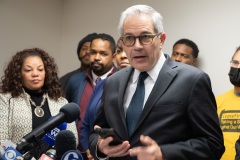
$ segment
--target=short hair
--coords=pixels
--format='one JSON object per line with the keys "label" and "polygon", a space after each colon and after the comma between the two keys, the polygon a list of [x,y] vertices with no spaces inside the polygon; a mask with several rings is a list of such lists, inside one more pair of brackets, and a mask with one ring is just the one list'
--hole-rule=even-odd
{"label": "short hair", "polygon": [[79,41],[77,49],[77,54],[79,61],[81,59],[79,53],[84,43],[89,42],[93,42],[91,41],[95,38],[93,37],[96,37],[97,33],[93,33],[89,34],[83,38],[83,39]]}
{"label": "short hair", "polygon": [[58,69],[53,58],[46,52],[38,48],[33,48],[31,49],[25,49],[16,53],[12,58],[4,72],[6,74],[1,78],[0,89],[1,93],[11,93],[11,97],[16,97],[20,96],[23,92],[23,86],[22,82],[23,78],[21,74],[22,65],[26,59],[27,58],[33,56],[37,56],[41,58],[43,62],[45,71],[44,87],[49,97],[55,100],[63,96],[63,92],[62,92],[60,83],[58,77],[57,73]]}
{"label": "short hair", "polygon": [[115,48],[116,48],[115,44],[115,40],[114,39],[111,35],[103,33],[99,34],[97,34],[93,39],[92,41],[96,39],[100,39],[105,40],[110,42],[110,49],[113,55],[115,52]]}
{"label": "short hair", "polygon": [[173,45],[173,49],[177,44],[184,44],[189,47],[192,48],[192,54],[194,58],[197,58],[198,56],[199,50],[197,45],[192,41],[188,39],[182,38],[184,39],[181,39],[174,43],[176,44]]}
{"label": "short hair", "polygon": [[234,57],[239,50],[240,52],[240,47],[239,45],[236,49],[235,53],[233,54],[232,59],[232,61]]}
{"label": "short hair", "polygon": [[147,15],[151,17],[153,24],[153,25],[155,32],[160,33],[164,31],[163,26],[163,19],[160,13],[156,11],[151,7],[146,5],[135,5],[128,8],[123,12],[122,12],[118,26],[118,31],[120,35],[122,35],[124,22],[126,18],[130,15]]}

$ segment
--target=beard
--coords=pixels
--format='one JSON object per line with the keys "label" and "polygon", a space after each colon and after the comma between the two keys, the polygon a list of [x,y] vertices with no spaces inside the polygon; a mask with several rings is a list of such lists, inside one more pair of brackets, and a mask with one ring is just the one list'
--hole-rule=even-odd
{"label": "beard", "polygon": [[101,74],[104,70],[104,68],[103,64],[98,62],[99,61],[95,61],[91,63],[91,68],[96,75],[101,75]]}

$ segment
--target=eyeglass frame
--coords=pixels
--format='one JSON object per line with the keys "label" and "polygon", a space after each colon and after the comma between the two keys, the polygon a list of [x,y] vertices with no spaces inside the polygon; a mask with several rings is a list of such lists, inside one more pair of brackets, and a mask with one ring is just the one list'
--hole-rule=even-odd
{"label": "eyeglass frame", "polygon": [[230,61],[231,67],[238,68],[239,68],[240,62],[236,60],[232,60]]}
{"label": "eyeglass frame", "polygon": [[[133,46],[135,43],[137,38],[138,38],[141,45],[148,45],[152,44],[153,40],[156,36],[160,36],[162,33],[163,32],[156,34],[144,34],[137,36],[130,35],[122,36],[121,35],[120,39],[123,43],[125,46]],[[128,37],[133,37],[134,39],[133,44],[129,45],[127,45],[123,42],[125,41],[122,39]],[[153,36],[151,38],[151,42],[146,44],[142,43],[141,37],[143,37],[144,36]]]}

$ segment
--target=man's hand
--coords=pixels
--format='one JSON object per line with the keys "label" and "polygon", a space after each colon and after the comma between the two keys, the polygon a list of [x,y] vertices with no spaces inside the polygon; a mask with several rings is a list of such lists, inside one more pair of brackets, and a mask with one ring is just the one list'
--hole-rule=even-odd
{"label": "man's hand", "polygon": [[88,160],[94,160],[94,159],[90,153],[89,149],[86,151]]}
{"label": "man's hand", "polygon": [[[112,137],[108,137],[104,139],[99,136],[98,143],[98,151],[102,152],[103,153],[109,157],[121,157],[125,156],[129,154],[129,151],[130,145],[128,141],[123,141],[123,143],[115,146],[109,146],[109,144],[113,139]],[[99,128],[101,127],[98,126],[94,126],[94,129]]]}
{"label": "man's hand", "polygon": [[143,136],[143,134],[140,138],[140,141],[146,146],[136,147],[129,150],[130,152],[130,156],[137,156],[137,159],[140,160],[164,160],[164,157],[160,147],[154,140],[147,136]]}

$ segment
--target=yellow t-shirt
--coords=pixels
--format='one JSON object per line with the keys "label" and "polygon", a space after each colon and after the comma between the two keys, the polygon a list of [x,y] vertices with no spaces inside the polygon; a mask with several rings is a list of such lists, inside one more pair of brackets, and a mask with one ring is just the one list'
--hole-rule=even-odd
{"label": "yellow t-shirt", "polygon": [[236,96],[234,93],[234,89],[232,89],[227,92],[223,94],[216,97],[217,106],[219,119],[220,121],[220,126],[223,132],[225,149],[225,152],[222,157],[221,160],[234,160],[236,155],[235,144],[239,137],[240,133],[240,97]]}

